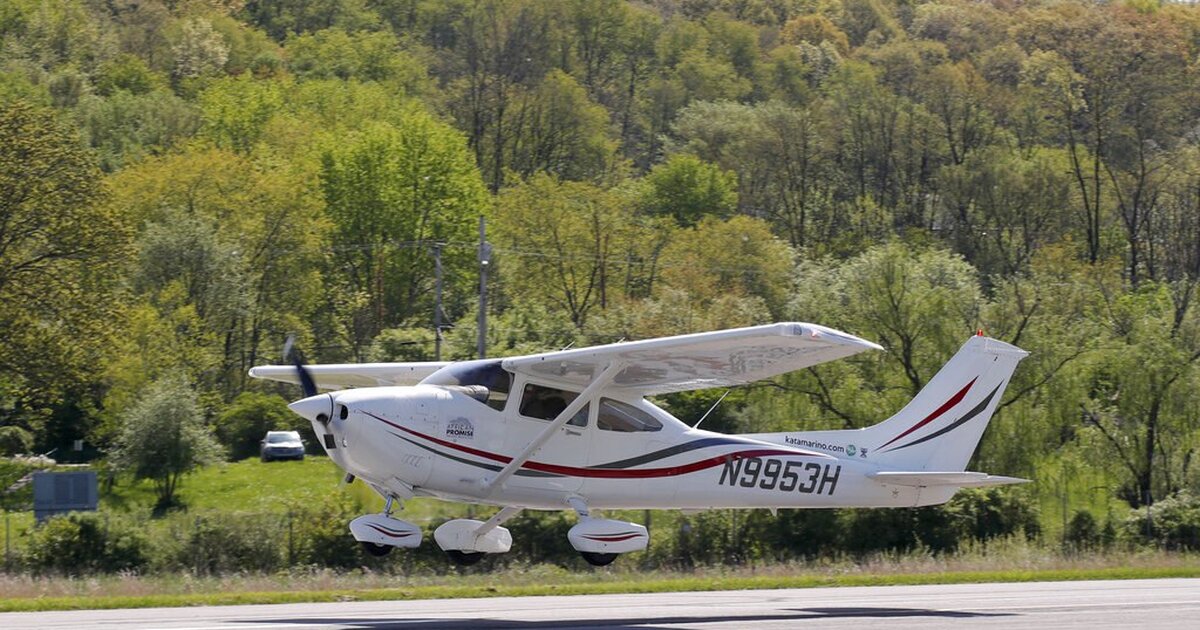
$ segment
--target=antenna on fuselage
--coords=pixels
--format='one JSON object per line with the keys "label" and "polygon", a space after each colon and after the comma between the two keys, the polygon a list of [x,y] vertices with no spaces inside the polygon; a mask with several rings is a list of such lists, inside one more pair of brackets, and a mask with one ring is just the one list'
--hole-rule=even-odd
{"label": "antenna on fuselage", "polygon": [[732,389],[729,389],[723,394],[719,398],[692,427],[694,429],[698,428],[701,423],[714,411],[727,396],[731,393]]}

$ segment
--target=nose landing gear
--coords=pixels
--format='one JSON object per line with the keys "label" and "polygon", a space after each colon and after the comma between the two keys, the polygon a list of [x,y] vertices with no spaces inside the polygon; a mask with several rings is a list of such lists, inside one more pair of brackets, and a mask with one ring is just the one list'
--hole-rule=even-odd
{"label": "nose landing gear", "polygon": [[349,526],[353,537],[362,544],[365,551],[372,556],[381,557],[387,555],[394,547],[414,548],[420,545],[423,536],[421,528],[417,525],[390,517],[393,500],[389,497],[383,513],[366,515],[354,519]]}

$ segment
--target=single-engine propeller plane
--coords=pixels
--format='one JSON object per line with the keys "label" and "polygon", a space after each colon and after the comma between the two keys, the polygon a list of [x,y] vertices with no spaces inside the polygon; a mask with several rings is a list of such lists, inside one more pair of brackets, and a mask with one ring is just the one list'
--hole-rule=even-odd
{"label": "single-engine propeller plane", "polygon": [[499,359],[447,362],[306,365],[297,357],[294,365],[253,367],[250,376],[300,384],[306,396],[289,407],[309,421],[330,458],[352,478],[361,479],[387,500],[383,513],[360,516],[348,525],[354,538],[376,555],[421,544],[422,528],[393,516],[393,508],[416,496],[499,507],[488,520],[454,519],[432,533],[437,545],[459,564],[511,549],[511,533],[501,525],[523,509],[576,511],[580,521],[568,532],[569,542],[590,564],[606,565],[620,554],[645,549],[650,537],[642,525],[602,517],[596,510],[644,509],[907,507],[946,503],[959,488],[1019,483],[1020,479],[964,470],[1024,351],[1003,341],[974,335],[904,408],[879,424],[864,429],[727,435],[689,426],[648,400],[647,396],[744,384],[883,347],[846,333],[806,322],[776,324],[613,344]]}

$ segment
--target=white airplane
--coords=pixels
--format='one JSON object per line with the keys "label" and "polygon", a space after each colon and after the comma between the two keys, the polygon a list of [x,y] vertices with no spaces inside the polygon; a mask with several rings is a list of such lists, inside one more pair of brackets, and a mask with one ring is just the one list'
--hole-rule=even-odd
{"label": "white airplane", "polygon": [[620,554],[646,549],[650,536],[642,525],[602,517],[593,510],[651,509],[901,507],[936,505],[948,501],[959,488],[1019,483],[1025,480],[964,470],[1017,365],[1027,352],[981,333],[971,338],[910,402],[890,419],[865,429],[725,435],[689,426],[645,398],[650,395],[744,384],[882,347],[846,333],[810,323],[777,324],[621,343],[508,358],[455,362],[317,365],[260,366],[249,370],[252,377],[302,384],[306,396],[289,407],[310,421],[329,457],[353,479],[362,479],[387,500],[383,513],[361,516],[350,523],[350,532],[371,553],[382,556],[395,547],[415,548],[423,540],[420,526],[392,517],[393,507],[417,496],[500,507],[489,520],[454,519],[435,529],[434,541],[458,564],[473,564],[486,554],[508,552],[512,535],[501,525],[523,509],[576,511],[580,520],[568,533],[570,544],[592,565],[607,565]]}

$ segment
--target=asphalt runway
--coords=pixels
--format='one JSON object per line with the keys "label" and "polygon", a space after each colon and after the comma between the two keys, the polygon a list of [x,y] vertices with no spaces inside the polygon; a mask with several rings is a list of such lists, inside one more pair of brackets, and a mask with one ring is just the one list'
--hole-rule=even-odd
{"label": "asphalt runway", "polygon": [[653,628],[857,628],[872,627],[932,629],[969,627],[1037,629],[1056,628],[1200,628],[1200,579],[1149,580],[830,588],[619,595],[602,595],[210,607],[0,614],[0,628],[59,629],[63,628],[205,630],[270,630],[286,628],[373,630],[387,628],[454,629]]}

